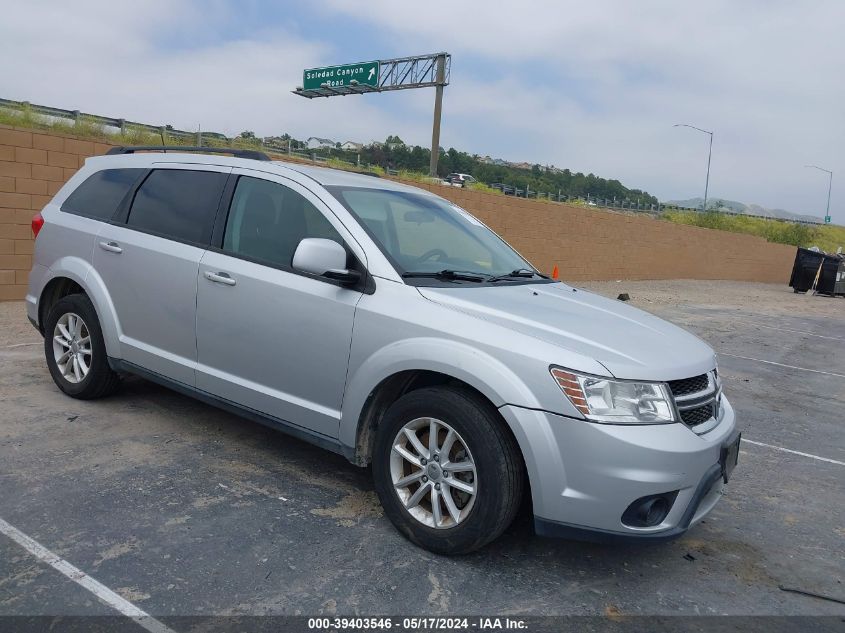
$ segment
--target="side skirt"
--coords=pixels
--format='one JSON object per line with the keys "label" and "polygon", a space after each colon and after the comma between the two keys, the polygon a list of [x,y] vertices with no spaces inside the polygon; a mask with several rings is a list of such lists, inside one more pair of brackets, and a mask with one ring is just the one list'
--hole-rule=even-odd
{"label": "side skirt", "polygon": [[354,448],[347,447],[335,439],[312,431],[292,423],[241,405],[230,400],[171,379],[124,360],[115,358],[109,357],[108,362],[113,371],[135,375],[231,413],[274,429],[296,438],[346,457],[349,461],[354,463]]}

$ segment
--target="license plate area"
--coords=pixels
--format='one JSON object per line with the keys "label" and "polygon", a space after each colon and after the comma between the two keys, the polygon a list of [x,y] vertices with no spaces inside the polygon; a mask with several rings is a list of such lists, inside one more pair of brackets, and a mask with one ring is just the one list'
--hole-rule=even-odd
{"label": "license plate area", "polygon": [[738,461],[740,443],[742,434],[738,434],[734,440],[728,444],[722,447],[720,455],[720,464],[723,481],[727,483]]}

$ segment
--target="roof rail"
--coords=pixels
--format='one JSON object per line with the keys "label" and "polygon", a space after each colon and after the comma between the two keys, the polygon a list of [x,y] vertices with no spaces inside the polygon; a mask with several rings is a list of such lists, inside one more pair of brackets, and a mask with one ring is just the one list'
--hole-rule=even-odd
{"label": "roof rail", "polygon": [[173,146],[118,146],[110,149],[105,153],[108,155],[132,154],[140,151],[158,151],[165,152],[169,151],[182,152],[191,152],[224,154],[230,154],[235,157],[264,161],[271,161],[271,159],[266,153],[256,150],[229,148],[203,147]]}

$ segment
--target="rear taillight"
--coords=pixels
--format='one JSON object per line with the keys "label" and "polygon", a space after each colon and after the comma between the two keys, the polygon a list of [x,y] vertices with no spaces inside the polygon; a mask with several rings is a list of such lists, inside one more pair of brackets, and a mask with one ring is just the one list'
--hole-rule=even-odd
{"label": "rear taillight", "polygon": [[36,239],[38,235],[44,224],[44,220],[40,212],[33,217],[31,224],[32,231]]}

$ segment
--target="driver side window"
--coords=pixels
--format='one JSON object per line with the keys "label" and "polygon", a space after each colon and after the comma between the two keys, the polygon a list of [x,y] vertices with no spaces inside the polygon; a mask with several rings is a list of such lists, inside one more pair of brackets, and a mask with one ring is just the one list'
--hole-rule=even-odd
{"label": "driver side window", "polygon": [[418,207],[394,199],[390,204],[392,205],[399,251],[407,264],[411,267],[422,258],[440,261],[461,262],[463,266],[473,264],[486,269],[492,268],[491,253],[479,241],[467,240],[463,234],[455,231],[453,225],[441,214],[420,212]]}
{"label": "driver side window", "polygon": [[342,238],[319,210],[300,194],[280,184],[242,175],[238,181],[231,204],[224,235],[223,251],[248,259],[290,269],[293,256],[300,241],[306,237],[326,238],[343,245]]}

